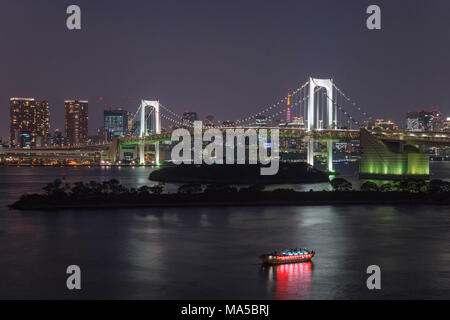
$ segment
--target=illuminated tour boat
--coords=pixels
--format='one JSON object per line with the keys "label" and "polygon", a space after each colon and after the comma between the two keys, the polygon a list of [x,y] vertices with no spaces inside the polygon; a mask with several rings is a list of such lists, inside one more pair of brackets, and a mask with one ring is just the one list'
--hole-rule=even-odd
{"label": "illuminated tour boat", "polygon": [[276,265],[283,264],[296,263],[309,262],[314,257],[315,253],[314,251],[306,249],[287,249],[280,252],[276,251],[272,253],[264,254],[259,257],[263,264],[270,265]]}

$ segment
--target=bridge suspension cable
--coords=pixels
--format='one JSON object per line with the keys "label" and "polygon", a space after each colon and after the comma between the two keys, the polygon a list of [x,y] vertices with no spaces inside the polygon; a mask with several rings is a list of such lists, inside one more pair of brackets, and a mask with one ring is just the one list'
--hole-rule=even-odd
{"label": "bridge suspension cable", "polygon": [[360,126],[360,122],[357,121],[352,115],[342,108],[342,106],[338,104],[335,100],[330,98],[328,95],[329,94],[325,94],[328,100],[330,100],[335,107],[344,114],[347,118],[358,126]]}
{"label": "bridge suspension cable", "polygon": [[[272,119],[286,112],[286,103],[290,98],[293,103],[288,106],[300,116],[303,114],[303,122],[311,121],[307,115],[307,101],[311,98],[308,93],[307,86],[311,85],[309,80],[289,94],[270,106],[258,112],[243,118],[233,121],[226,121],[216,120],[216,126],[210,126],[217,128],[227,128],[226,122],[230,122],[234,126],[249,126],[257,124],[257,118],[263,116],[267,119]],[[315,107],[316,111],[314,117],[317,117],[317,122],[321,128],[327,116],[332,118],[332,115],[326,115],[325,109],[328,99],[333,104],[335,116],[332,127],[338,128],[339,113],[343,114],[350,121],[359,126],[360,122],[355,119],[352,115],[343,108],[343,99],[360,112],[366,118],[372,120],[374,119],[340,89],[333,83],[332,86],[336,92],[331,99],[324,87],[316,86],[314,93],[321,91],[322,97],[319,96],[318,99],[313,99],[316,103]],[[182,116],[163,104],[159,104],[161,110],[160,117],[178,126],[191,128],[195,125],[193,121],[186,119]],[[142,106],[140,106],[134,115],[133,120],[134,122],[140,111]],[[151,116],[152,112],[148,115],[146,121]]]}
{"label": "bridge suspension cable", "polygon": [[[288,96],[285,96],[277,102],[261,111],[252,115],[233,121],[235,125],[244,124],[257,118],[257,117],[265,115],[268,112],[281,106],[284,106],[288,99]],[[292,92],[291,97],[292,98],[295,96],[309,84],[309,81],[308,81]],[[219,120],[216,121],[220,123],[222,122],[223,123],[225,121]],[[216,126],[217,128],[221,128],[221,126]],[[285,111],[284,108],[283,111]]]}
{"label": "bridge suspension cable", "polygon": [[173,111],[167,107],[160,103],[160,107],[165,110],[172,115],[182,120],[184,120],[181,115],[178,114]]}
{"label": "bridge suspension cable", "polygon": [[167,120],[173,123],[182,127],[188,127],[193,128],[193,125],[191,121],[187,121],[183,122],[175,120],[172,118],[162,113],[159,115],[166,120]]}
{"label": "bridge suspension cable", "polygon": [[368,120],[373,120],[373,117],[371,116],[366,112],[362,110],[362,108],[351,99],[340,89],[333,83],[333,86],[342,96],[346,100],[354,107],[359,111],[363,114],[362,115],[368,118]]}

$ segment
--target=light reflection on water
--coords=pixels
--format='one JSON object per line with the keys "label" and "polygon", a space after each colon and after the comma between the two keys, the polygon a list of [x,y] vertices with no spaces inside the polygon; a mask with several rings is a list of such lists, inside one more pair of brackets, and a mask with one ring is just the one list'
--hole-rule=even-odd
{"label": "light reflection on water", "polygon": [[[66,173],[68,181],[106,180],[115,177],[126,185],[135,187],[147,183],[149,168],[123,169],[77,168],[0,168],[0,265],[0,298],[60,298],[212,299],[310,299],[385,298],[450,298],[450,208],[442,206],[356,206],[187,208],[97,210],[93,211],[29,212],[10,211],[4,207],[25,191],[36,192],[46,183]],[[294,265],[284,265],[261,271],[258,259],[259,254],[285,247],[308,247],[317,253],[309,267]],[[78,263],[84,271],[83,292],[75,294],[65,291],[65,266]],[[367,265],[379,264],[383,271],[381,292],[369,292],[365,286]],[[450,163],[433,164],[435,172],[448,172]],[[417,252],[427,252],[427,259],[417,263]]]}
{"label": "light reflection on water", "polygon": [[306,263],[285,264],[274,266],[268,266],[263,269],[267,275],[268,281],[268,290],[271,295],[272,293],[275,300],[284,300],[291,299],[291,297],[296,297],[296,299],[305,300],[310,299],[311,279],[313,268],[313,262],[304,262]]}

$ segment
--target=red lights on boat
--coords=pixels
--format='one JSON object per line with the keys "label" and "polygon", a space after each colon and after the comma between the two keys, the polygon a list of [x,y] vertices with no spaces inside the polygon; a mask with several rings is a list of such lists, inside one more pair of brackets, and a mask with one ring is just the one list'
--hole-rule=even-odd
{"label": "red lights on boat", "polygon": [[[307,250],[302,250],[307,252],[305,253],[307,254],[289,254],[287,253],[283,254],[271,253],[260,256],[260,258],[264,264],[286,264],[306,262],[310,261],[314,256],[316,252]],[[298,251],[297,249],[294,251]]]}

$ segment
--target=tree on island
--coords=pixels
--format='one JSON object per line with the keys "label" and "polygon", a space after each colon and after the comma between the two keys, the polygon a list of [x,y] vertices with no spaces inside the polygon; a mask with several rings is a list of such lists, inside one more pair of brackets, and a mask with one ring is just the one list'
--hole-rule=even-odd
{"label": "tree on island", "polygon": [[142,196],[146,196],[150,195],[150,188],[147,186],[141,186],[141,187],[137,189],[137,191],[138,195]]}
{"label": "tree on island", "polygon": [[180,194],[197,194],[202,192],[202,186],[199,184],[187,184],[179,187],[177,192]]}
{"label": "tree on island", "polygon": [[429,186],[429,192],[432,193],[446,193],[450,192],[450,182],[445,181],[441,180],[431,180]]}
{"label": "tree on island", "polygon": [[243,192],[256,193],[263,192],[265,188],[265,185],[263,184],[256,184],[245,187],[240,188],[239,192]]}
{"label": "tree on island", "polygon": [[67,196],[66,191],[69,187],[70,189],[70,184],[63,184],[61,180],[59,179],[54,180],[56,181],[47,184],[43,189],[46,193],[47,196],[52,196],[50,197],[57,196]]}
{"label": "tree on island", "polygon": [[402,192],[415,193],[423,192],[427,191],[427,184],[425,180],[407,179],[405,179],[400,181],[397,185],[397,189]]}
{"label": "tree on island", "polygon": [[381,187],[379,189],[379,191],[384,192],[392,192],[393,190],[393,188],[391,184],[389,183],[388,183],[381,185]]}
{"label": "tree on island", "polygon": [[378,186],[373,182],[369,181],[367,181],[361,185],[361,191],[368,192],[378,192],[379,190]]}
{"label": "tree on island", "polygon": [[149,187],[149,191],[153,194],[160,195],[164,190],[164,185],[160,184],[157,185]]}
{"label": "tree on island", "polygon": [[331,181],[331,184],[334,190],[337,191],[341,192],[344,191],[351,191],[352,189],[352,185],[350,182],[343,178],[336,178]]}
{"label": "tree on island", "polygon": [[211,184],[206,186],[204,193],[224,193],[237,192],[237,188],[226,184]]}

